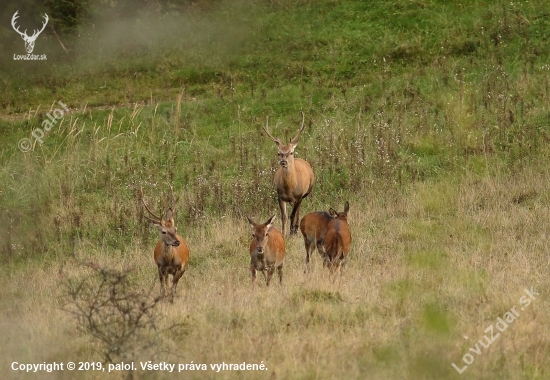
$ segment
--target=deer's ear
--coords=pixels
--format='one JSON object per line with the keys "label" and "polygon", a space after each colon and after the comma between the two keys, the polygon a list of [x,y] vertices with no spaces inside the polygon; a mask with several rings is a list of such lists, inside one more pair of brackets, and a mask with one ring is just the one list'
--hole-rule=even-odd
{"label": "deer's ear", "polygon": [[349,203],[347,200],[344,207],[344,212],[348,213],[347,212],[349,211]]}
{"label": "deer's ear", "polygon": [[251,227],[254,228],[256,224],[254,221],[247,216],[246,217]]}
{"label": "deer's ear", "polygon": [[337,211],[335,210],[331,207],[330,209],[329,207],[329,214],[334,217],[338,216],[337,215]]}
{"label": "deer's ear", "polygon": [[172,208],[169,208],[166,213],[166,220],[172,220],[174,215],[174,210],[173,212]]}
{"label": "deer's ear", "polygon": [[264,224],[267,228],[270,228],[272,225],[275,218],[275,215],[274,215],[270,217]]}

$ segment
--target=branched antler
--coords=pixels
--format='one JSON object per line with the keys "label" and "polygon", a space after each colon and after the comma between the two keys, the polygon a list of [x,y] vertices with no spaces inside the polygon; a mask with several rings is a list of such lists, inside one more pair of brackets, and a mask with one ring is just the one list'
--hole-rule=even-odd
{"label": "branched antler", "polygon": [[280,145],[281,143],[281,141],[277,138],[275,138],[269,133],[268,128],[268,124],[269,116],[266,116],[266,126],[263,128],[266,133],[276,144]]}
{"label": "branched antler", "polygon": [[174,198],[174,194],[173,187],[171,184],[170,186],[172,202],[172,203],[168,210],[166,214],[166,220],[168,220],[172,219],[173,215],[175,215],[175,207],[178,201],[179,201],[179,197],[175,199]]}
{"label": "branched antler", "polygon": [[302,133],[303,130],[305,125],[305,117],[303,111],[301,111],[302,117],[302,121],[300,129],[299,129],[298,133],[291,141],[292,144],[297,144],[301,133]]}
{"label": "branched antler", "polygon": [[142,202],[145,207],[145,208],[149,213],[150,215],[154,217],[154,219],[151,218],[146,215],[145,216],[148,220],[154,223],[160,223],[162,220],[162,218],[161,218],[152,212],[148,207],[144,199],[143,191],[142,187],[140,187],[140,191],[141,197]]}

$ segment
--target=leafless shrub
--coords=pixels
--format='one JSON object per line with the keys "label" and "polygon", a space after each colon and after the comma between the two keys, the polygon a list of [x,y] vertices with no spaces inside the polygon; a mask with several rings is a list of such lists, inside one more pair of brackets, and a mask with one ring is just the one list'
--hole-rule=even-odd
{"label": "leafless shrub", "polygon": [[164,297],[160,296],[152,296],[153,286],[149,290],[139,289],[133,284],[130,278],[133,271],[107,268],[98,264],[87,262],[78,263],[92,272],[87,276],[69,280],[65,282],[64,302],[63,309],[75,317],[80,328],[99,342],[104,362],[111,363],[133,360],[140,354],[145,354],[150,357],[156,353],[155,348],[162,333],[168,329],[173,330],[178,324],[163,328],[161,322],[162,317],[156,312],[157,307]]}

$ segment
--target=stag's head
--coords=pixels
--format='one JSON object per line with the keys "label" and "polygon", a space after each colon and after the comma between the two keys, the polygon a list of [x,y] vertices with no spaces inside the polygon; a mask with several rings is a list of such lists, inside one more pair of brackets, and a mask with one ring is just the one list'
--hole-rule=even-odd
{"label": "stag's head", "polygon": [[166,219],[157,221],[152,223],[156,226],[159,231],[160,238],[166,245],[178,247],[181,244],[176,235],[177,231],[177,227],[175,227],[174,222],[173,216],[173,211],[170,207],[167,212]]}
{"label": "stag's head", "polygon": [[47,14],[44,14],[44,20],[41,30],[34,30],[32,36],[28,36],[26,33],[27,29],[22,33],[16,25],[16,20],[19,16],[18,15],[18,11],[16,11],[11,20],[11,24],[14,30],[19,33],[25,42],[25,49],[30,55],[33,51],[35,42],[37,38],[42,32],[45,28],[47,24],[49,19]]}
{"label": "stag's head", "polygon": [[294,151],[297,144],[299,140],[300,135],[304,128],[304,115],[302,111],[302,123],[300,128],[296,136],[291,140],[289,144],[283,144],[278,138],[274,138],[268,131],[268,124],[269,116],[266,117],[266,125],[264,128],[264,130],[270,138],[274,141],[278,148],[278,153],[279,163],[284,169],[292,165],[294,161]]}
{"label": "stag's head", "polygon": [[248,217],[247,218],[253,230],[252,237],[256,252],[255,252],[258,256],[258,258],[262,258],[265,252],[266,247],[268,242],[268,230],[272,225],[275,215],[274,215],[265,222],[266,223],[260,224],[256,223]]}
{"label": "stag's head", "polygon": [[178,247],[181,244],[177,237],[177,228],[174,223],[175,205],[177,203],[177,199],[172,202],[172,206],[168,208],[165,218],[162,218],[153,213],[148,207],[143,197],[143,191],[141,188],[141,196],[143,204],[148,212],[152,217],[145,216],[148,220],[152,222],[155,227],[159,230],[159,237],[165,245]]}

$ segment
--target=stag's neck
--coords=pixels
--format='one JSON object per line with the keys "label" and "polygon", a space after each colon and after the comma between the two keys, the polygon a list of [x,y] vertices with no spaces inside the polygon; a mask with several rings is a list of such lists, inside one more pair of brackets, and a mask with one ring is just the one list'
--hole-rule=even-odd
{"label": "stag's neck", "polygon": [[166,260],[171,261],[169,260],[173,259],[175,252],[175,247],[174,247],[163,242],[162,243],[162,254],[165,259]]}
{"label": "stag's neck", "polygon": [[297,176],[295,168],[294,162],[292,162],[286,167],[281,167],[282,173],[282,178],[286,186],[286,187],[293,188],[295,185],[297,181]]}

